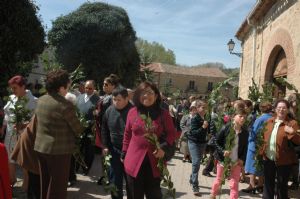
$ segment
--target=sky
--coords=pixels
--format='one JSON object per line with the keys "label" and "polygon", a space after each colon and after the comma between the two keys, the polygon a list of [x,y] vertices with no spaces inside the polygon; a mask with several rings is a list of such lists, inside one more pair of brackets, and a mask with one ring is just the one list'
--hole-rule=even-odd
{"label": "sky", "polygon": [[[229,68],[240,66],[241,59],[234,55],[229,55],[227,44],[231,38],[236,42],[235,52],[241,52],[240,43],[234,36],[240,26],[252,9],[255,4],[256,0],[103,0],[102,2],[121,7],[126,10],[137,36],[150,42],[154,41],[160,43],[167,49],[171,49],[176,54],[176,63],[182,65],[193,66],[209,62],[220,62]],[[51,29],[52,23],[56,18],[74,11],[87,1],[81,0],[34,0],[40,9],[38,12],[47,31]],[[91,2],[101,2],[99,1],[88,1]]]}

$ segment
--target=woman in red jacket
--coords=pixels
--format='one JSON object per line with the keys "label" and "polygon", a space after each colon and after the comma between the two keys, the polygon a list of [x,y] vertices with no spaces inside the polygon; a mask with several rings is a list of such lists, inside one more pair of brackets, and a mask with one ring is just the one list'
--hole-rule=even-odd
{"label": "woman in red jacket", "polygon": [[12,193],[11,189],[9,176],[8,161],[8,156],[5,147],[1,142],[0,145],[0,163],[1,161],[0,168],[0,198],[7,199],[11,199],[12,197]]}
{"label": "woman in red jacket", "polygon": [[[145,194],[147,199],[161,199],[162,195],[160,185],[160,175],[161,175],[157,166],[158,159],[164,157],[165,153],[164,150],[168,145],[172,145],[175,139],[175,133],[176,133],[174,125],[168,110],[163,110],[160,105],[161,103],[161,99],[159,91],[155,85],[149,82],[144,82],[139,85],[134,94],[133,100],[136,107],[132,108],[128,113],[123,142],[122,154],[121,159],[125,157],[124,164],[128,185],[128,196],[133,199],[144,199]],[[161,139],[162,133],[166,134],[164,141],[161,145],[161,149],[155,150],[153,146],[146,140],[144,136],[146,132],[144,123],[140,116],[141,114],[150,115],[155,131],[154,132]]]}

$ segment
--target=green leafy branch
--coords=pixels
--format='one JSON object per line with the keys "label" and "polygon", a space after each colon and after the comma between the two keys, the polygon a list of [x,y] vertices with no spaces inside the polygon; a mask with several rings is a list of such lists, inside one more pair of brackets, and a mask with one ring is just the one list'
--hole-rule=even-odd
{"label": "green leafy branch", "polygon": [[[220,189],[220,197],[218,198],[221,198],[222,192],[222,185],[224,185],[227,178],[228,179],[230,177],[231,171],[231,167],[232,167],[234,163],[232,161],[230,157],[224,157],[224,160],[223,165],[224,169],[223,171]],[[230,127],[230,131],[226,138],[225,149],[225,151],[232,151],[232,150],[235,145],[234,140],[235,142],[235,133],[233,124],[231,124]]]}
{"label": "green leafy branch", "polygon": [[22,125],[28,121],[30,120],[32,111],[26,108],[26,106],[29,100],[25,97],[18,97],[17,101],[15,103],[10,97],[10,103],[14,105],[10,109],[10,110],[13,114],[13,116],[11,122],[12,124],[16,125],[16,128],[17,132],[22,129]]}
{"label": "green leafy branch", "polygon": [[104,190],[107,192],[109,192],[116,197],[118,196],[118,190],[114,183],[110,182],[109,181],[109,169],[111,165],[111,160],[112,156],[110,155],[106,155],[106,157],[105,155],[103,159],[104,173],[103,180],[104,186]]}
{"label": "green leafy branch", "polygon": [[[73,156],[76,162],[81,166],[86,169],[88,168],[87,165],[84,160],[83,155],[80,150],[81,146],[80,148],[81,143],[82,135],[78,135],[80,136],[76,137],[75,146],[75,150],[73,154]],[[76,113],[82,127],[87,128],[89,125],[83,114],[82,115],[77,107]]]}
{"label": "green leafy branch", "polygon": [[265,144],[264,137],[264,133],[266,129],[265,128],[267,123],[265,122],[262,127],[258,130],[255,141],[255,150],[254,157],[253,159],[255,160],[254,164],[255,170],[259,172],[263,171],[263,157],[261,153],[261,150],[264,144]]}
{"label": "green leafy branch", "polygon": [[257,84],[255,82],[253,78],[252,79],[252,86],[249,86],[248,98],[253,102],[257,103],[261,97],[261,93],[259,92],[259,88]]}
{"label": "green leafy branch", "polygon": [[268,82],[262,85],[263,92],[261,93],[261,97],[260,101],[263,102],[272,102],[273,100],[273,94],[275,87],[273,83],[270,83]]}
{"label": "green leafy branch", "polygon": [[220,82],[217,84],[216,85],[213,89],[208,98],[208,113],[211,113],[211,111],[214,105],[220,103],[220,102],[223,98],[223,95],[221,93],[221,89],[227,85],[228,85],[228,83],[234,78],[232,77],[227,79],[222,82]]}
{"label": "green leafy branch", "polygon": [[[214,86],[214,87],[208,98],[208,110],[206,116],[205,114],[205,119],[206,121],[210,121],[211,114],[212,110],[215,105],[220,104],[223,99],[223,96],[221,92],[221,89],[228,85],[228,84],[233,78],[234,77],[230,77],[222,82],[220,82]],[[218,115],[218,118],[214,121],[217,129],[216,129],[217,131],[222,127],[223,123],[223,115]]]}
{"label": "green leafy branch", "polygon": [[280,77],[275,79],[277,80],[276,81],[282,85],[286,86],[288,89],[294,91],[296,93],[298,93],[298,90],[295,85],[292,84],[287,81],[286,78]]}
{"label": "green leafy branch", "polygon": [[[163,159],[164,158],[160,158],[159,157],[157,166],[160,172],[162,179],[161,186],[167,188],[167,192],[164,194],[163,198],[166,198],[171,197],[175,199],[176,189],[174,188],[174,184],[172,181],[171,176]],[[154,146],[156,151],[160,149],[160,144],[157,135],[154,133],[155,129],[153,125],[152,124],[152,120],[149,115],[147,116],[143,114],[139,115],[144,122],[146,132],[144,136],[148,142]]]}
{"label": "green leafy branch", "polygon": [[74,71],[70,73],[70,78],[72,82],[71,89],[71,90],[75,90],[74,89],[78,84],[78,82],[86,78],[85,74],[84,73],[82,65],[80,64]]}

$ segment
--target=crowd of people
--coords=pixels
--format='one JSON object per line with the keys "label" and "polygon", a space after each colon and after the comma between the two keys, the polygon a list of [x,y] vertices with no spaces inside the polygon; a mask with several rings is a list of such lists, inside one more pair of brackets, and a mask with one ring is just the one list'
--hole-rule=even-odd
{"label": "crowd of people", "polygon": [[[16,179],[16,163],[23,168],[23,188],[27,193],[28,198],[37,199],[67,198],[67,187],[75,184],[77,180],[76,173],[88,175],[93,163],[95,153],[111,156],[108,174],[108,182],[104,181],[103,172],[104,165],[99,165],[99,185],[112,184],[116,186],[117,193],[110,193],[113,199],[123,199],[123,183],[125,183],[127,199],[162,199],[161,174],[157,166],[158,160],[166,156],[166,151],[176,143],[183,155],[182,162],[191,163],[190,185],[195,196],[201,196],[199,178],[215,176],[210,195],[211,199],[216,198],[225,179],[229,181],[231,199],[237,199],[240,191],[251,194],[262,193],[264,199],[272,199],[276,196],[281,199],[288,199],[288,188],[298,189],[299,185],[299,155],[300,135],[299,130],[295,97],[279,99],[275,102],[263,102],[256,104],[248,100],[225,101],[210,108],[204,99],[198,99],[194,96],[184,99],[173,100],[172,98],[163,96],[155,84],[147,81],[141,83],[134,89],[128,89],[121,84],[118,75],[112,74],[104,79],[102,91],[97,91],[95,81],[91,80],[80,82],[75,90],[70,90],[71,81],[67,72],[60,69],[47,73],[45,80],[45,88],[47,93],[38,98],[34,97],[26,87],[25,77],[17,75],[11,78],[8,83],[12,93],[3,109],[4,117],[0,133],[4,143],[0,143],[0,198],[12,198],[12,192]],[[149,133],[155,134],[158,138],[160,147],[153,146],[144,136]],[[245,180],[245,175],[249,176],[249,186],[245,189],[239,190],[239,183]],[[16,105],[20,100],[25,98],[22,111]],[[258,151],[263,160],[258,167],[256,157]],[[147,129],[144,115],[151,124],[151,130]],[[201,164],[205,164],[201,176],[198,176]],[[26,110],[32,119],[24,119]],[[260,136],[263,141],[259,148],[257,143]],[[292,178],[292,185],[288,187],[288,182]]]}

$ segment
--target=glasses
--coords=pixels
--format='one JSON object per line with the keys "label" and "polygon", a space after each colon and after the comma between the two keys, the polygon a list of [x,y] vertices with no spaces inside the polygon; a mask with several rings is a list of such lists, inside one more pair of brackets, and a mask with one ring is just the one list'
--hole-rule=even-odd
{"label": "glasses", "polygon": [[278,107],[275,109],[280,110],[287,110],[287,108],[285,107]]}
{"label": "glasses", "polygon": [[144,90],[146,91],[142,91],[141,94],[142,95],[147,95],[145,94],[149,95],[153,95],[155,92],[152,90]]}

